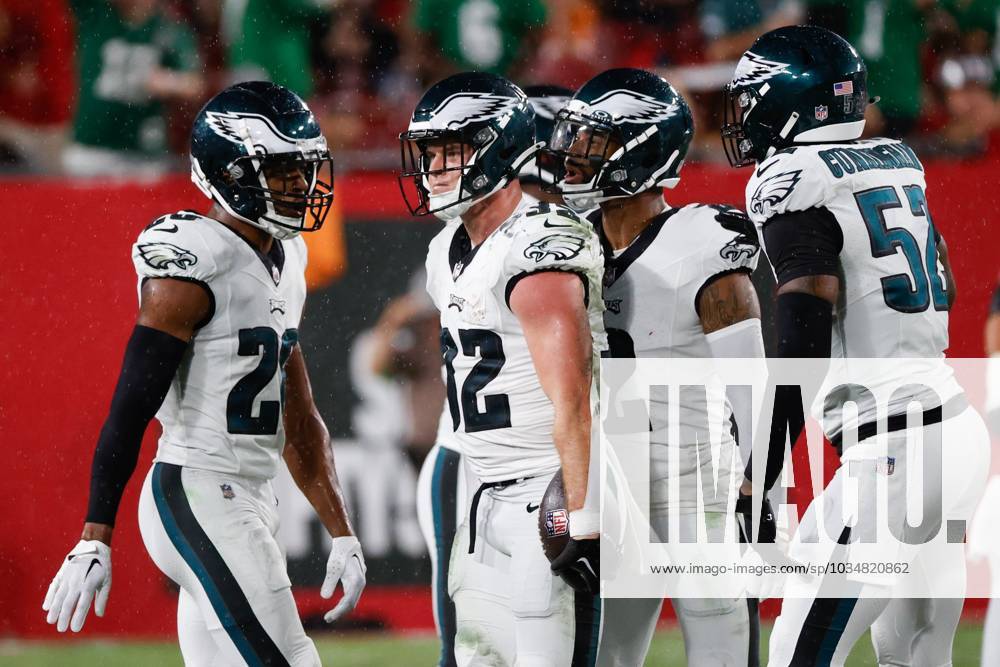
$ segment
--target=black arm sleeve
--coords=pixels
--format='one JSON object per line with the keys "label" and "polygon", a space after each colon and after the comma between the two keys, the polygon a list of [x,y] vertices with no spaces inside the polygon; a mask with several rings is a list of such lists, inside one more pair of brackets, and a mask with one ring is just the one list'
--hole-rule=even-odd
{"label": "black arm sleeve", "polygon": [[109,413],[100,434],[92,463],[90,493],[86,522],[113,525],[124,488],[135,469],[144,431],[165,398],[173,378],[189,344],[162,331],[137,324],[128,342],[118,381],[113,396]]}
{"label": "black arm sleeve", "polygon": [[820,207],[777,215],[768,220],[762,228],[767,255],[774,268],[779,287],[792,279],[804,276],[825,275],[840,276],[840,264],[839,255],[843,247],[843,233],[833,214],[828,209]]}
{"label": "black arm sleeve", "polygon": [[[827,300],[810,294],[795,292],[790,292],[777,296],[775,318],[778,338],[776,356],[783,358],[829,358],[831,352],[833,307]],[[787,439],[793,448],[805,426],[802,411],[812,404],[813,397],[797,390],[775,395],[775,406],[768,447],[765,481],[765,489],[769,490],[779,478],[784,460],[784,446]],[[752,453],[745,469],[746,479],[752,479]],[[799,389],[786,387],[778,389]]]}

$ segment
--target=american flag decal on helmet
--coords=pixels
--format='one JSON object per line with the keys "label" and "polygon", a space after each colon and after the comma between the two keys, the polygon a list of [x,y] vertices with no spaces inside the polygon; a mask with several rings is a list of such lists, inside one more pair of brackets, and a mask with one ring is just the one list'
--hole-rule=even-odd
{"label": "american flag decal on helmet", "polygon": [[853,85],[853,81],[846,81],[844,82],[838,82],[833,85],[833,91],[835,96],[850,95],[854,93]]}

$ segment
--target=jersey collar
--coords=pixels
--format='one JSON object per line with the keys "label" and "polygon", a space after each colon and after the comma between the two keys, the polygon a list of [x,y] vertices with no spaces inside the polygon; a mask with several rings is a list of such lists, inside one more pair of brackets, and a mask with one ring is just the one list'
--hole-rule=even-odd
{"label": "jersey collar", "polygon": [[594,225],[597,232],[604,252],[605,266],[603,281],[604,286],[608,287],[624,274],[626,270],[653,242],[668,219],[681,209],[677,208],[669,208],[656,216],[652,220],[620,255],[614,257],[613,250],[604,233],[599,210],[589,216]]}
{"label": "jersey collar", "polygon": [[263,264],[267,272],[276,286],[280,283],[285,261],[285,254],[282,241],[276,238],[272,242],[270,250],[266,253],[261,252],[257,246],[245,236],[237,230],[218,221],[214,221],[231,232],[241,239],[254,253]]}

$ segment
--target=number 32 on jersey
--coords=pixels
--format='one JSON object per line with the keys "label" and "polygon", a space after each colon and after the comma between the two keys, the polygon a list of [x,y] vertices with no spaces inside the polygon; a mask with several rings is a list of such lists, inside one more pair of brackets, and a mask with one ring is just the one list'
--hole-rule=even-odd
{"label": "number 32 on jersey", "polygon": [[[509,398],[505,393],[483,395],[483,410],[479,409],[478,393],[498,376],[506,361],[501,337],[496,332],[483,329],[457,329],[460,348],[449,330],[444,327],[441,332],[441,346],[446,368],[448,401],[454,430],[457,431],[464,415],[465,432],[471,433],[511,427],[511,414]],[[457,384],[454,363],[460,353],[468,357],[479,358],[478,362],[472,367],[459,390]]]}

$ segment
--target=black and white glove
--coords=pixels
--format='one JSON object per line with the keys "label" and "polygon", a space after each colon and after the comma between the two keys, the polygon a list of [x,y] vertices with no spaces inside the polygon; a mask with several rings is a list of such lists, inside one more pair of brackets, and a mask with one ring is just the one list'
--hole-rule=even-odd
{"label": "black and white glove", "polygon": [[42,606],[47,613],[47,623],[56,625],[59,632],[65,632],[68,626],[73,632],[79,632],[83,626],[92,602],[98,617],[104,616],[111,587],[111,558],[109,546],[97,540],[81,540],[66,557],[49,587]]}
{"label": "black and white glove", "polygon": [[577,591],[594,595],[600,594],[600,541],[598,537],[584,539],[570,538],[562,552],[551,562],[551,570]]}
{"label": "black and white glove", "polygon": [[740,493],[735,508],[741,523],[742,538],[746,543],[757,544],[771,544],[775,542],[777,531],[775,516],[771,504],[766,494],[764,494],[758,516],[758,521],[756,533],[752,530],[753,526],[753,496]]}

